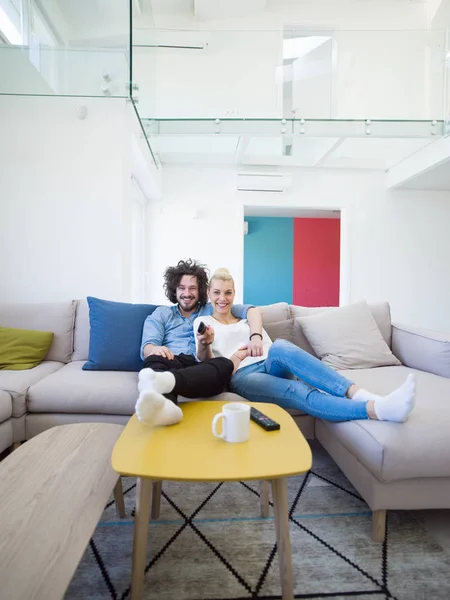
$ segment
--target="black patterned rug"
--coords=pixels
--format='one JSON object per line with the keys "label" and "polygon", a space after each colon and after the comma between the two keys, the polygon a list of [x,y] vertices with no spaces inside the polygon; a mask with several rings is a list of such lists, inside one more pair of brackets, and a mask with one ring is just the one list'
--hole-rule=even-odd
{"label": "black patterned rug", "polygon": [[[371,514],[366,504],[317,442],[313,442],[314,466],[308,475],[289,478],[290,528],[292,550],[295,598],[361,598],[411,600],[447,600],[450,596],[450,556],[407,511],[388,512],[388,537],[383,545],[371,541]],[[144,600],[242,600],[252,598],[264,600],[281,598],[273,518],[259,518],[258,483],[189,484],[166,482],[163,488],[160,519],[150,523]],[[124,478],[127,517],[118,520],[112,501],[107,507],[67,592],[65,599],[122,600],[129,598],[135,493],[135,480]]]}

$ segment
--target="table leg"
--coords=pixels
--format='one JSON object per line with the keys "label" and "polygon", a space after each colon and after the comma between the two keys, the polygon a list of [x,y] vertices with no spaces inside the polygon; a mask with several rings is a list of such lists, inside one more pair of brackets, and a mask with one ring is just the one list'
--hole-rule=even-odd
{"label": "table leg", "polygon": [[152,481],[147,478],[137,478],[137,485],[134,534],[132,562],[131,594],[130,595],[131,600],[141,600],[143,591],[145,571],[146,556],[150,510],[152,486]]}
{"label": "table leg", "polygon": [[282,600],[293,600],[294,596],[293,591],[293,585],[292,562],[289,527],[289,521],[286,478],[272,480],[272,491],[277,541],[277,548],[279,563],[280,579],[282,590]]}
{"label": "table leg", "polygon": [[260,514],[263,519],[269,517],[269,483],[266,481],[260,481]]}
{"label": "table leg", "polygon": [[125,508],[123,490],[121,476],[119,476],[118,480],[114,488],[114,497],[117,515],[121,518],[125,518]]}
{"label": "table leg", "polygon": [[152,485],[152,497],[151,516],[152,520],[157,520],[160,515],[161,496],[162,490],[162,481],[154,481]]}

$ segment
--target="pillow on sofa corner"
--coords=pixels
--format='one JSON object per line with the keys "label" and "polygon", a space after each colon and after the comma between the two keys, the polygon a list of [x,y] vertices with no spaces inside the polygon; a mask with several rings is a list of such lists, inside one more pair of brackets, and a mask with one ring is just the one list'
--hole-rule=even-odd
{"label": "pillow on sofa corner", "polygon": [[109,301],[88,296],[87,299],[89,307],[90,334],[89,343],[89,358],[81,369],[85,370],[138,371],[142,368],[143,363],[140,357],[140,350],[143,326],[146,318],[156,309],[158,305],[146,304],[135,304]]}
{"label": "pillow on sofa corner", "polygon": [[351,305],[332,309],[306,317],[297,317],[296,321],[301,325],[304,334],[319,358],[326,364],[337,369],[359,369],[393,365],[401,365],[400,361],[395,357],[386,343],[376,322],[366,302],[362,302]]}
{"label": "pillow on sofa corner", "polygon": [[293,343],[293,326],[294,322],[293,319],[289,319],[281,321],[264,324],[263,323],[263,327],[273,342],[277,339],[284,339],[289,341]]}
{"label": "pillow on sofa corner", "polygon": [[0,326],[0,369],[15,370],[25,370],[33,368],[39,365],[48,353],[54,337],[54,333],[34,330],[3,327]]}

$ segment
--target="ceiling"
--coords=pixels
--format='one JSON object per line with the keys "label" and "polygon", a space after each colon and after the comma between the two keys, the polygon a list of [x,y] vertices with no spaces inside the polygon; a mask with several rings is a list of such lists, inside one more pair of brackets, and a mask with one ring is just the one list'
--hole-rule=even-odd
{"label": "ceiling", "polygon": [[[265,12],[272,12],[295,7],[312,3],[316,5],[330,5],[330,0],[135,0],[139,2],[150,2],[153,15],[187,14],[193,16],[199,21],[210,21],[260,15]],[[377,4],[381,0],[331,0],[334,5],[341,4],[347,6],[353,3],[357,5],[368,4]],[[406,5],[417,4],[426,4],[431,0],[391,0],[392,4],[398,3]]]}
{"label": "ceiling", "polygon": [[[120,24],[125,29],[129,20],[129,6],[127,1],[119,0],[91,0],[82,3],[78,0],[58,0],[58,5],[66,20],[69,26],[74,29],[87,28],[91,29],[94,25],[103,26],[113,24]],[[42,0],[43,5],[46,6],[47,0]],[[51,13],[51,7],[49,6],[50,15]]]}

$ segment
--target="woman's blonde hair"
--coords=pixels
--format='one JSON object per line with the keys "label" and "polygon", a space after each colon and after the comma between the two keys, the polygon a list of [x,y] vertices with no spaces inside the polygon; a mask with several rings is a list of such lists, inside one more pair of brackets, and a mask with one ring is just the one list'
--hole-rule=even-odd
{"label": "woman's blonde hair", "polygon": [[209,287],[211,287],[213,280],[225,281],[226,282],[231,282],[234,289],[234,280],[231,274],[228,269],[224,268],[218,268],[213,274],[210,279],[209,283]]}

